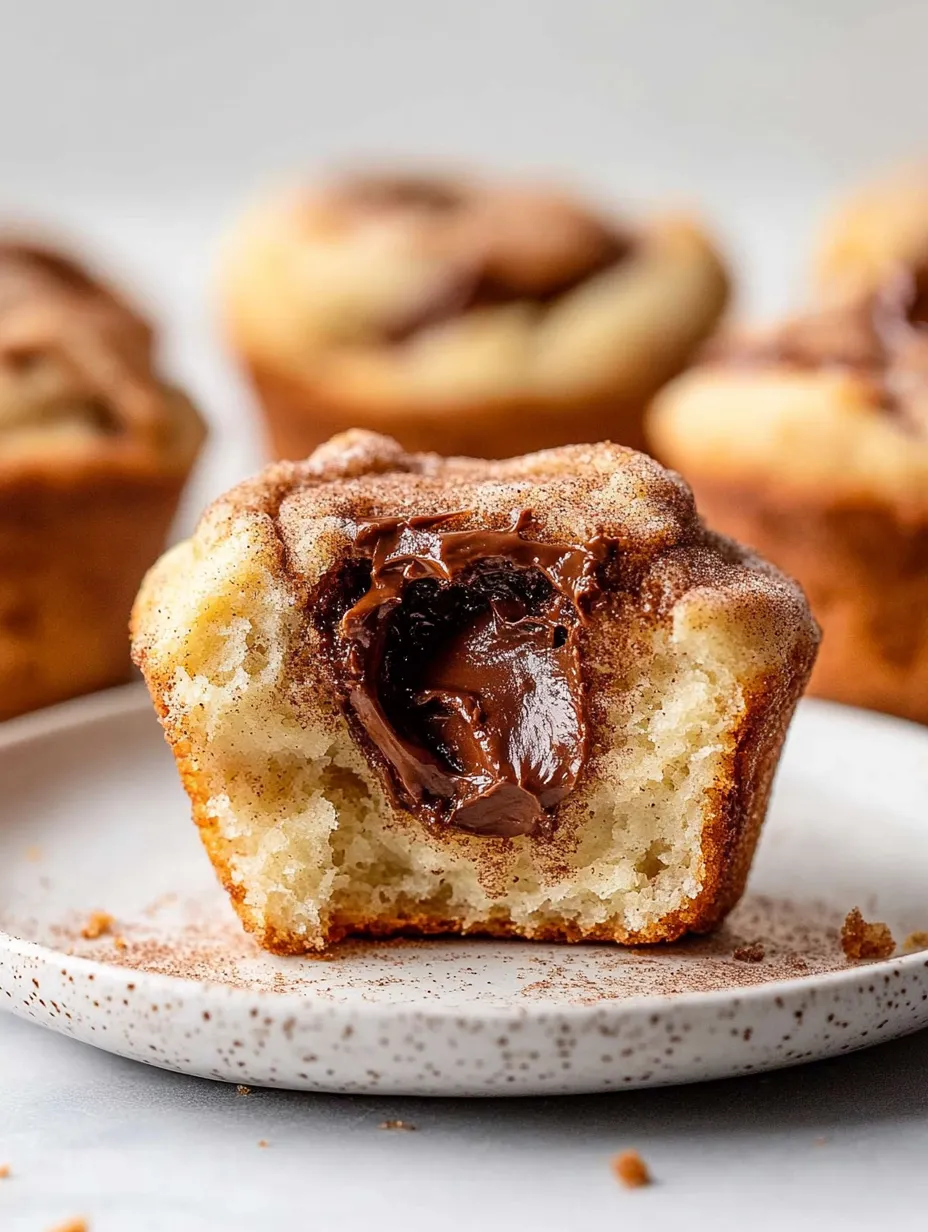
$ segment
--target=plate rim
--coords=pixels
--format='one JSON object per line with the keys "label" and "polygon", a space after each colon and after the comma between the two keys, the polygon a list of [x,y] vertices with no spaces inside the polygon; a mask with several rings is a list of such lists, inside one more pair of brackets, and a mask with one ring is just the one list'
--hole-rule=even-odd
{"label": "plate rim", "polygon": [[[809,988],[828,990],[855,983],[861,972],[893,978],[928,965],[928,951],[915,951],[872,962],[855,964],[836,970],[767,980],[735,989],[723,988],[666,993],[639,993],[589,1004],[566,1001],[555,1006],[479,1004],[480,1018],[538,1018],[554,1014],[578,1020],[623,1012],[634,1013],[645,1008],[687,1010],[703,1006],[710,1009],[720,1002],[749,1006],[778,994],[800,993]],[[195,988],[234,1002],[246,998],[278,1006],[308,1007],[337,1015],[369,1012],[378,1016],[401,1017],[410,1013],[437,1019],[468,1017],[478,1012],[474,1007],[427,1002],[333,1002],[307,994],[258,988],[240,988],[212,981],[129,967],[81,956],[12,934],[0,927],[0,964],[8,953],[45,965],[71,964],[83,974],[120,982],[132,973],[166,991]],[[129,714],[141,714],[153,708],[144,682],[135,681],[70,700],[4,722],[0,727],[0,755],[19,745]],[[928,742],[928,729],[908,720],[816,698],[802,698],[801,706],[821,715],[833,714],[844,721],[861,722]],[[447,941],[480,943],[485,938],[448,937]],[[328,961],[305,955],[292,957],[295,962]],[[514,945],[532,946],[532,941],[514,941]],[[442,945],[441,939],[433,939],[431,944]]]}

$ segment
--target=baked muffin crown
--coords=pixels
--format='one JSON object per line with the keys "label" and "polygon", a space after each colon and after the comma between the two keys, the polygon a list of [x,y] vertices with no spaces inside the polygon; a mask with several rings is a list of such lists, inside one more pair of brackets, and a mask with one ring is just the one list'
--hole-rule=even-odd
{"label": "baked muffin crown", "polygon": [[629,229],[556,188],[486,183],[472,178],[392,175],[344,177],[254,209],[229,237],[222,272],[226,321],[234,343],[257,365],[268,364],[338,400],[385,408],[454,407],[475,400],[507,401],[518,395],[545,403],[571,392],[590,397],[634,369],[637,349],[659,345],[676,356],[709,328],[694,321],[717,317],[727,294],[727,279],[719,259],[697,224],[684,217],[659,218]]}
{"label": "baked muffin crown", "polygon": [[758,482],[818,499],[826,491],[837,502],[874,502],[913,514],[928,507],[928,275],[899,266],[875,289],[799,315],[771,328],[730,335],[707,347],[703,362],[670,384],[655,398],[645,426],[658,458],[684,471],[724,479],[736,473],[747,488]]}
{"label": "baked muffin crown", "polygon": [[825,220],[813,259],[813,273],[817,290],[827,301],[851,300],[878,290],[901,271],[928,271],[928,164],[916,163],[867,184],[840,202]]}
{"label": "baked muffin crown", "polygon": [[159,471],[187,470],[202,438],[203,426],[188,399],[162,381],[156,369],[152,328],[122,297],[66,257],[50,249],[4,239],[0,244],[0,472],[26,472],[57,467],[150,468]]}

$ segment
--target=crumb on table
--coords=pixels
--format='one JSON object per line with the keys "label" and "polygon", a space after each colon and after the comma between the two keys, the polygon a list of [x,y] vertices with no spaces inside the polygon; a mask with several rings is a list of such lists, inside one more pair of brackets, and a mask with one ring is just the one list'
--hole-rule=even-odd
{"label": "crumb on table", "polygon": [[81,931],[81,936],[92,941],[110,932],[113,922],[113,917],[108,913],[101,911],[94,911],[88,918]]}
{"label": "crumb on table", "polygon": [[384,1130],[408,1131],[409,1132],[416,1131],[417,1126],[401,1119],[387,1119],[380,1123],[378,1128]]}
{"label": "crumb on table", "polygon": [[909,934],[905,939],[902,945],[902,949],[907,952],[913,952],[921,950],[928,949],[928,932],[922,931],[916,931]]}
{"label": "crumb on table", "polygon": [[733,957],[736,961],[750,963],[758,963],[763,961],[766,956],[765,948],[761,942],[756,941],[744,945],[738,946],[733,952]]}
{"label": "crumb on table", "polygon": [[856,906],[848,914],[841,929],[841,944],[846,957],[850,962],[865,959],[884,959],[890,957],[895,949],[895,942],[888,926],[882,922],[866,922]]}
{"label": "crumb on table", "polygon": [[623,1185],[629,1188],[638,1188],[652,1184],[652,1179],[647,1166],[637,1151],[629,1150],[616,1155],[612,1161],[612,1171]]}
{"label": "crumb on table", "polygon": [[247,1096],[251,1094],[251,1087],[244,1084],[238,1084],[236,1088],[236,1094],[239,1096]]}

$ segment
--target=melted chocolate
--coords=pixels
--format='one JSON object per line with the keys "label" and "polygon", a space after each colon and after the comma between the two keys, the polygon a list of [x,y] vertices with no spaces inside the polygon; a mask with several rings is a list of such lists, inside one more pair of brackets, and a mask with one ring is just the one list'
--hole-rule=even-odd
{"label": "melted chocolate", "polygon": [[600,251],[583,266],[567,277],[558,279],[528,293],[525,288],[516,286],[488,270],[482,260],[474,260],[451,269],[429,297],[425,298],[413,309],[391,322],[385,333],[386,340],[396,343],[407,341],[422,331],[476,309],[529,301],[544,306],[575,289],[590,278],[615,266],[628,258],[634,250],[634,240],[616,231],[607,233]]}
{"label": "melted chocolate", "polygon": [[[570,221],[570,250],[574,260],[545,269],[548,244],[563,245],[563,215],[554,224],[554,235],[545,229],[553,224],[544,218],[545,199],[520,203],[514,220],[511,209],[498,213],[500,200],[467,183],[437,178],[375,175],[346,178],[332,189],[332,200],[345,215],[366,218],[403,214],[420,218],[425,227],[442,227],[451,258],[447,271],[418,303],[405,309],[384,325],[384,341],[402,344],[421,332],[475,309],[526,301],[545,306],[589,279],[627,259],[633,252],[637,241],[625,231],[578,209]],[[541,267],[517,275],[505,257],[512,242],[509,232],[515,224],[517,232],[539,228],[538,255]]]}
{"label": "melted chocolate", "polygon": [[550,811],[570,793],[584,764],[588,742],[578,641],[584,599],[595,591],[594,569],[603,555],[599,542],[584,546],[543,543],[521,537],[527,515],[523,513],[504,531],[440,529],[458,515],[368,521],[357,525],[356,544],[369,571],[363,580],[355,557],[344,576],[354,604],[342,615],[335,632],[348,709],[386,762],[391,790],[397,802],[430,821],[485,835],[510,836],[540,832],[550,826]]}

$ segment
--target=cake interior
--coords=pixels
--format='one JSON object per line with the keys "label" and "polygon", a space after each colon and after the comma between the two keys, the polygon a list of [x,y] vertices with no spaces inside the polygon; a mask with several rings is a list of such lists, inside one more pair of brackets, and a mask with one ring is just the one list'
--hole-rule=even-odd
{"label": "cake interior", "polygon": [[[175,667],[172,701],[191,735],[206,844],[221,853],[224,877],[247,921],[271,948],[296,951],[317,948],[350,932],[453,931],[648,940],[648,931],[678,914],[685,932],[687,909],[704,888],[708,845],[718,841],[718,811],[731,785],[737,733],[748,706],[724,630],[709,634],[680,620],[650,620],[631,600],[608,606],[590,619],[583,649],[591,743],[581,776],[557,811],[555,832],[494,837],[428,824],[392,802],[381,766],[376,765],[333,699],[329,712],[318,700],[314,714],[301,704],[298,661],[307,620],[282,580],[253,559],[247,577],[239,554],[220,588],[213,583],[223,561],[212,558],[210,587],[198,592],[195,562],[174,558],[167,573],[185,582],[174,620],[184,635],[183,665]],[[175,553],[194,553],[193,545],[182,545]]]}

